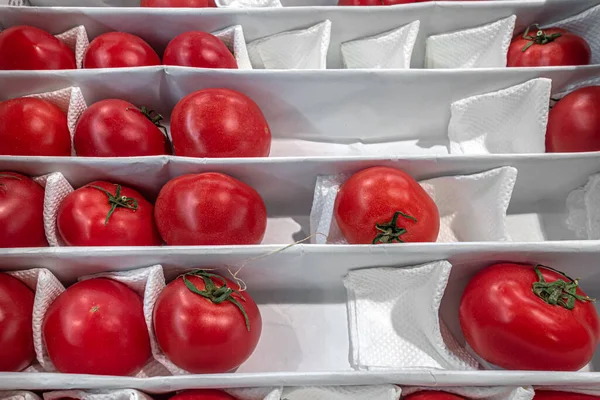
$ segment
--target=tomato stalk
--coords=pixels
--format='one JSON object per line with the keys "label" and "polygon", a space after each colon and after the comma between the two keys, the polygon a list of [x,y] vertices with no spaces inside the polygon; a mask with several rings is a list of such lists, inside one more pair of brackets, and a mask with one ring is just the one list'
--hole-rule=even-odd
{"label": "tomato stalk", "polygon": [[144,106],[137,109],[158,128],[162,132],[164,136],[172,151],[173,150],[171,142],[168,135],[167,128],[160,123],[163,119],[162,115],[158,113],[154,110],[151,110]]}
{"label": "tomato stalk", "polygon": [[[585,296],[578,295],[576,292],[579,285],[579,280],[571,278],[562,272],[546,266],[538,264],[534,268],[536,274],[538,278],[538,282],[534,282],[532,289],[534,294],[536,295],[548,304],[556,306],[557,305],[569,310],[574,310],[576,300],[584,302],[595,302],[595,299]],[[540,271],[539,266],[560,274],[569,280],[569,282],[561,279],[551,282],[547,282]]]}
{"label": "tomato stalk", "polygon": [[[534,44],[544,45],[554,41],[554,40],[563,35],[560,33],[555,33],[548,35],[541,29],[540,30],[539,24],[533,24],[528,27],[525,31],[523,35],[523,39],[529,40],[529,42],[522,50],[523,53],[528,49]],[[538,31],[535,36],[528,35],[532,27]]]}
{"label": "tomato stalk", "polygon": [[136,211],[138,208],[138,203],[137,199],[125,196],[121,196],[121,185],[116,185],[116,191],[115,195],[114,195],[105,189],[95,185],[91,185],[87,187],[94,188],[101,191],[106,194],[108,198],[108,202],[111,207],[106,217],[104,225],[107,225],[110,218],[116,209],[119,207],[130,209]]}
{"label": "tomato stalk", "polygon": [[406,228],[400,227],[397,226],[397,221],[400,215],[417,223],[418,222],[416,218],[400,211],[396,211],[391,221],[387,223],[381,224],[376,224],[376,228],[379,232],[371,244],[386,243],[392,243],[395,241],[399,243],[404,243],[404,241],[399,237],[407,232]]}
{"label": "tomato stalk", "polygon": [[[227,281],[222,276],[210,273],[204,270],[195,270],[182,275],[182,278],[187,288],[194,293],[206,298],[217,305],[227,301],[232,303],[240,310],[244,317],[246,325],[248,331],[250,331],[250,322],[247,313],[243,307],[232,295],[235,293],[240,297],[242,301],[246,301],[242,294],[238,291],[232,289],[227,286]],[[190,276],[195,276],[201,278],[204,282],[205,290],[199,290],[187,277]],[[222,282],[223,286],[217,287],[211,278],[215,278]]]}

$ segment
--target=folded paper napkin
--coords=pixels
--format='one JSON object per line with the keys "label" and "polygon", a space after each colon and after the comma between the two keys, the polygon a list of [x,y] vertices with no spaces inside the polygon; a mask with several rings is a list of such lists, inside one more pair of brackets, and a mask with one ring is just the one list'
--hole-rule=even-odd
{"label": "folded paper napkin", "polygon": [[512,39],[517,16],[513,15],[493,23],[478,27],[450,33],[430,36],[426,42],[425,68],[477,68],[506,67],[508,48]]}
{"label": "folded paper napkin", "polygon": [[63,245],[57,226],[57,215],[60,204],[74,189],[61,173],[58,172],[34,178],[33,180],[45,188],[43,216],[46,238],[51,247],[57,247]]}
{"label": "folded paper napkin", "polygon": [[307,29],[285,32],[259,39],[249,43],[247,47],[251,62],[253,67],[259,69],[326,69],[326,59],[330,41],[331,31],[331,22],[327,20]]}
{"label": "folded paper napkin", "polygon": [[573,191],[568,195],[566,203],[567,212],[566,226],[575,233],[579,239],[600,240],[600,174],[595,174],[590,177],[586,185]]}
{"label": "folded paper napkin", "polygon": [[584,38],[590,46],[592,53],[592,57],[591,64],[600,64],[600,43],[597,38],[600,37],[600,4],[579,14],[554,23],[546,24],[542,27],[548,28],[553,27],[563,28]]}
{"label": "folded paper napkin", "polygon": [[[419,182],[437,205],[440,215],[440,231],[437,242],[510,241],[506,228],[506,213],[512,194],[518,171],[512,167],[503,167],[481,173],[469,175],[442,177]],[[310,218],[311,233],[313,242],[319,244],[347,244],[340,231],[334,216],[334,205],[338,190],[350,175],[342,174],[330,176],[321,176],[317,178]]]}
{"label": "folded paper napkin", "polygon": [[88,391],[78,390],[63,390],[44,393],[43,396],[44,400],[58,400],[66,398],[80,400],[153,400],[149,396],[137,390],[131,389],[119,389],[117,390],[92,390]]}
{"label": "folded paper napkin", "polygon": [[0,400],[40,400],[39,396],[32,392],[26,391],[0,391]]}
{"label": "folded paper napkin", "polygon": [[401,27],[378,35],[346,42],[341,45],[341,51],[345,68],[352,69],[368,68],[383,69],[408,69],[410,66],[414,45],[419,31],[420,21],[417,20]]}
{"label": "folded paper napkin", "polygon": [[534,396],[534,390],[530,387],[498,387],[494,388],[490,387],[454,387],[444,388],[440,387],[430,388],[403,388],[402,392],[405,396],[423,390],[438,390],[462,396],[469,399],[476,400],[532,400]]}
{"label": "folded paper napkin", "polygon": [[544,78],[537,78],[518,85],[494,92],[474,96],[459,100],[451,104],[451,118],[449,123],[448,132],[450,147],[450,154],[494,154],[527,153],[545,153],[545,137],[548,118],[552,80]]}
{"label": "folded paper napkin", "polygon": [[347,303],[350,343],[350,359],[352,367],[365,370],[411,368],[427,368],[461,370],[478,369],[478,363],[459,345],[439,318],[439,309],[452,266],[448,261],[439,261],[408,268],[376,268],[351,271],[344,280],[348,298]]}
{"label": "folded paper napkin", "polygon": [[245,39],[242,26],[240,25],[235,25],[213,33],[212,34],[220,39],[228,48],[231,51],[235,58],[239,69],[252,69],[249,57]]}
{"label": "folded paper napkin", "polygon": [[251,8],[274,7],[282,7],[281,0],[215,0],[217,7],[232,8]]}

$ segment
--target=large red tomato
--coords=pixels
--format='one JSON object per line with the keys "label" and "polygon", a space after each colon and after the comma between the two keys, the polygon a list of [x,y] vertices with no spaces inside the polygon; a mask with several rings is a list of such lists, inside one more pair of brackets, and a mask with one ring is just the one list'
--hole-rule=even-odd
{"label": "large red tomato", "polygon": [[257,305],[247,292],[239,293],[239,286],[224,277],[202,270],[196,270],[176,278],[161,292],[155,304],[153,315],[154,328],[157,341],[169,360],[179,367],[191,373],[221,373],[234,370],[250,357],[259,340],[262,328],[262,319]]}
{"label": "large red tomato", "polygon": [[393,168],[383,167],[373,167],[361,171],[351,176],[341,187],[337,195],[334,208],[334,214],[338,225],[345,239],[351,244],[377,244],[411,242],[436,242],[439,233],[440,219],[438,209],[434,202],[420,185],[411,177],[402,171]]}
{"label": "large red tomato", "polygon": [[481,271],[468,283],[461,300],[459,314],[461,327],[467,342],[479,356],[491,363],[506,369],[527,370],[576,371],[585,366],[591,359],[600,341],[600,321],[593,303],[578,286],[576,282],[562,274],[541,266],[537,267],[508,263],[492,265]]}
{"label": "large red tomato", "polygon": [[212,389],[198,389],[194,390],[186,390],[171,397],[170,400],[237,400],[236,398],[223,391]]}
{"label": "large red tomato", "polygon": [[549,113],[548,123],[546,135],[546,152],[575,152],[600,151],[600,86],[591,86],[579,89],[569,94],[556,103]]}
{"label": "large red tomato", "polygon": [[146,363],[151,355],[149,336],[143,313],[143,301],[134,291],[122,283],[104,278],[96,278],[76,283],[56,298],[47,311],[42,326],[44,341],[50,358],[57,370],[64,373],[96,374],[125,376],[137,373]]}
{"label": "large red tomato", "polygon": [[215,1],[216,0],[141,0],[140,7],[183,7],[194,8],[217,7]]}
{"label": "large red tomato", "polygon": [[21,371],[32,363],[35,358],[33,342],[32,315],[35,295],[32,290],[19,280],[7,274],[0,273],[0,371],[15,372]]}
{"label": "large red tomato", "polygon": [[421,391],[410,395],[403,397],[403,400],[465,400],[465,398],[457,395],[439,391]]}
{"label": "large red tomato", "polygon": [[96,37],[90,44],[84,56],[83,65],[84,68],[111,68],[134,67],[160,65],[161,62],[159,57],[149,44],[139,37],[125,32],[109,32]]}
{"label": "large red tomato", "polygon": [[269,127],[265,118],[257,104],[244,94],[228,89],[206,89],[189,94],[177,103],[171,116],[171,132],[175,154],[179,156],[200,157],[265,157],[269,155],[271,144],[271,135]]}
{"label": "large red tomato", "polygon": [[542,29],[537,25],[531,25],[523,34],[518,36],[513,39],[509,47],[507,57],[507,67],[514,67],[562,66],[580,65],[588,65],[591,61],[591,50],[587,42],[582,38],[563,29],[557,28]]}
{"label": "large red tomato", "polygon": [[0,172],[0,247],[47,247],[48,245],[45,234],[43,216],[44,197],[45,193],[43,188],[28,177],[17,173],[9,172]]}
{"label": "large red tomato", "polygon": [[596,396],[565,392],[555,391],[551,391],[535,390],[534,400],[596,400],[600,399],[600,397]]}
{"label": "large red tomato", "polygon": [[183,175],[168,182],[161,190],[155,204],[155,219],[161,236],[168,245],[237,245],[258,244],[262,241],[266,229],[267,219],[266,207],[260,195],[251,187],[227,175],[219,173],[203,173]]}
{"label": "large red tomato", "polygon": [[130,188],[103,181],[95,181],[69,194],[60,204],[57,215],[57,226],[61,237],[67,246],[158,246],[162,243],[153,219],[153,206],[138,192]]}
{"label": "large red tomato", "polygon": [[30,97],[26,98],[18,98],[0,102],[0,155],[46,156],[71,156],[71,138],[67,122],[67,116],[57,106],[47,101]]}
{"label": "large red tomato", "polygon": [[76,69],[77,67],[74,52],[64,43],[49,33],[37,28],[29,26],[15,26],[0,32],[0,70],[43,70]]}
{"label": "large red tomato", "polygon": [[115,99],[106,99],[93,104],[82,114],[76,126],[74,141],[75,150],[78,156],[95,157],[120,157],[161,155],[168,154],[170,144],[160,128],[161,115],[148,110],[144,106],[140,109],[126,101]]}
{"label": "large red tomato", "polygon": [[163,57],[163,64],[203,68],[216,68],[237,69],[238,67],[234,56],[224,43],[220,39],[213,35],[202,31],[190,31],[179,35],[170,41],[165,50]]}

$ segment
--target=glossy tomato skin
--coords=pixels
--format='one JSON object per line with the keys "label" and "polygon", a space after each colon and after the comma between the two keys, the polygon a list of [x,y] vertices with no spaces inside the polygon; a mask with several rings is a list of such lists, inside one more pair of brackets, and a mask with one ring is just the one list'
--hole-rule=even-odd
{"label": "glossy tomato skin", "polygon": [[440,221],[439,212],[434,202],[420,185],[411,177],[402,171],[393,168],[383,167],[373,167],[361,171],[351,176],[341,187],[337,195],[334,207],[334,214],[338,225],[345,239],[351,244],[371,244],[378,236],[379,232],[375,225],[390,223],[396,212],[401,212],[415,218],[418,222],[400,215],[395,226],[406,229],[406,233],[399,235],[400,239],[405,242],[435,242],[438,236]]}
{"label": "glossy tomato skin", "polygon": [[52,70],[73,69],[77,68],[74,52],[64,43],[49,33],[37,28],[29,26],[15,26],[0,32],[0,70]]}
{"label": "glossy tomato skin", "polygon": [[202,68],[216,68],[237,69],[238,67],[234,56],[224,43],[218,38],[212,34],[200,31],[191,31],[180,34],[170,41],[165,50],[163,57],[163,65],[172,65]]}
{"label": "glossy tomato skin", "polygon": [[227,175],[219,173],[204,173],[183,175],[168,182],[161,190],[155,204],[155,219],[161,236],[168,245],[240,245],[259,244],[264,237],[267,221],[266,207],[260,195],[251,187]]}
{"label": "glossy tomato skin", "polygon": [[583,394],[573,393],[554,391],[549,391],[535,390],[534,400],[599,400],[600,398],[599,396],[585,395]]}
{"label": "glossy tomato skin", "polygon": [[[491,363],[506,369],[523,370],[576,371],[585,366],[591,359],[600,341],[600,320],[593,304],[589,302],[577,301],[573,310],[548,304],[534,294],[532,290],[533,284],[539,281],[532,266],[506,263],[491,266],[481,271],[468,283],[461,300],[459,312],[460,324],[467,342],[479,356]],[[565,279],[562,275],[541,267],[539,269],[547,282]],[[577,293],[582,296],[586,295],[578,288]]]}
{"label": "glossy tomato skin", "polygon": [[121,185],[120,196],[125,196],[137,200],[137,210],[121,207],[117,207],[106,223],[107,217],[112,207],[107,194],[93,186],[99,187],[116,196],[117,185],[103,181],[95,181],[71,193],[61,202],[57,214],[57,227],[61,237],[67,246],[160,246],[162,243],[153,219],[153,206],[138,191]]}
{"label": "glossy tomato skin", "polygon": [[84,56],[83,65],[84,68],[112,68],[135,67],[160,65],[161,62],[159,57],[149,44],[139,37],[125,32],[109,32],[99,36],[92,40]]}
{"label": "glossy tomato skin", "polygon": [[151,356],[149,336],[143,313],[143,301],[134,291],[122,283],[104,278],[95,278],[76,283],[56,298],[47,311],[42,326],[43,336],[50,358],[57,370],[64,373],[96,374],[125,376],[135,374],[144,366]]}
{"label": "glossy tomato skin", "polygon": [[31,247],[47,247],[48,245],[45,234],[43,216],[44,197],[45,193],[43,188],[28,177],[14,172],[0,172],[0,248]]}
{"label": "glossy tomato skin", "polygon": [[18,98],[0,102],[0,154],[5,155],[40,156],[71,156],[71,137],[68,129],[67,116],[55,105],[44,100],[33,98]]}
{"label": "glossy tomato skin", "polygon": [[[522,34],[514,38],[510,44],[507,56],[507,67],[527,67],[560,66],[589,65],[591,61],[591,50],[588,43],[582,38],[563,29],[555,28],[542,30],[547,35],[560,34],[561,36],[546,44],[539,44],[535,43],[524,51],[522,50],[531,43],[531,40],[525,39]],[[532,29],[528,34],[532,36],[536,35],[537,29]]]}
{"label": "glossy tomato skin", "polygon": [[546,137],[546,152],[575,152],[600,151],[600,86],[591,86],[579,89],[569,94],[556,103],[549,113]]}
{"label": "glossy tomato skin", "polygon": [[33,342],[32,315],[35,295],[32,290],[19,280],[5,273],[0,273],[0,372],[18,372],[29,366],[35,360],[35,354]]}
{"label": "glossy tomato skin", "polygon": [[196,389],[194,390],[186,390],[171,397],[170,400],[237,400],[236,398],[223,391],[218,390],[214,389]]}
{"label": "glossy tomato skin", "polygon": [[[243,299],[237,294],[232,295],[242,306],[247,314],[250,326],[248,330],[244,316],[238,307],[229,301],[216,304],[188,289],[182,277],[178,277],[161,292],[155,304],[153,318],[156,337],[161,349],[174,364],[190,373],[221,373],[233,370],[249,358],[258,343],[262,329],[262,319],[257,305],[247,292],[243,292]],[[200,290],[205,290],[204,280],[197,276],[188,276],[189,281]],[[238,285],[226,279],[227,286],[235,290],[240,290]],[[217,287],[224,286],[221,280],[211,278]]]}
{"label": "glossy tomato skin", "polygon": [[81,116],[76,126],[74,138],[74,144],[77,155],[87,157],[124,157],[162,155],[168,154],[169,144],[163,132],[146,116],[134,105],[126,101],[115,99],[107,99],[92,104]]}
{"label": "glossy tomato skin", "polygon": [[465,398],[457,395],[445,392],[430,390],[432,391],[420,391],[410,395],[403,397],[403,400],[465,400]]}
{"label": "glossy tomato skin", "polygon": [[177,103],[171,115],[171,132],[175,154],[179,156],[224,158],[225,157],[265,157],[269,155],[271,144],[271,133],[265,118],[257,104],[244,94],[228,89],[206,89],[189,94]]}
{"label": "glossy tomato skin", "polygon": [[196,8],[217,7],[215,1],[216,0],[141,0],[140,7],[172,7],[177,8],[181,7],[192,8]]}

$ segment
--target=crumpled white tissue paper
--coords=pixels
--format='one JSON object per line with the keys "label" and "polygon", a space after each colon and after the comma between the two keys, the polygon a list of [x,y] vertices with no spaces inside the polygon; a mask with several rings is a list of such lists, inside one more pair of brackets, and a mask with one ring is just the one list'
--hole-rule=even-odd
{"label": "crumpled white tissue paper", "polygon": [[43,217],[44,219],[44,226],[46,237],[50,246],[55,247],[63,245],[62,240],[58,231],[56,219],[60,204],[74,189],[66,179],[60,172],[57,172],[42,176],[33,178],[34,181],[45,188]]}
{"label": "crumpled white tissue paper", "polygon": [[119,389],[115,390],[92,390],[88,391],[78,390],[62,390],[43,393],[44,400],[58,400],[62,398],[71,398],[81,400],[152,400],[151,397],[137,390],[131,389]]}
{"label": "crumpled white tissue paper", "polygon": [[252,8],[275,7],[282,7],[281,0],[215,0],[217,7],[230,8]]}
{"label": "crumpled white tissue paper", "polygon": [[552,80],[545,78],[537,78],[518,85],[494,92],[474,96],[456,101],[451,104],[451,118],[449,123],[448,132],[450,147],[450,154],[496,154],[519,153],[545,153],[545,137],[548,118]]}
{"label": "crumpled white tissue paper", "polygon": [[89,41],[85,27],[82,25],[71,29],[65,32],[55,36],[66,44],[70,49],[74,51],[77,67],[80,70],[83,66],[83,58],[87,49],[89,45]]}
{"label": "crumpled white tissue paper", "polygon": [[330,41],[331,31],[331,22],[328,20],[306,29],[280,33],[250,42],[247,46],[249,55],[253,68],[260,69],[326,69],[326,59]]}
{"label": "crumpled white tissue paper", "polygon": [[569,229],[575,232],[576,236],[580,239],[596,240],[600,239],[600,174],[591,175],[586,185],[571,192],[567,197],[566,204],[568,215],[567,214],[566,224]]}
{"label": "crumpled white tissue paper", "polygon": [[381,69],[408,69],[410,66],[414,45],[419,31],[420,21],[417,20],[399,28],[370,37],[355,40],[343,43],[341,46],[342,55],[345,68],[352,69],[368,68]]}
{"label": "crumpled white tissue paper", "polygon": [[377,386],[358,386],[306,387],[284,388],[281,398],[289,400],[363,400],[367,399],[372,400],[399,400],[401,392],[399,387],[392,385],[379,385]]}
{"label": "crumpled white tissue paper", "polygon": [[40,397],[34,393],[29,391],[0,391],[0,400],[40,400]]}
{"label": "crumpled white tissue paper", "polygon": [[220,39],[228,48],[234,56],[239,69],[252,69],[252,67],[248,53],[248,52],[242,26],[240,25],[236,25],[211,33]]}
{"label": "crumpled white tissue paper", "polygon": [[487,25],[455,32],[430,36],[426,42],[425,68],[479,68],[506,67],[508,48],[512,39],[516,21],[516,15],[508,17]]}
{"label": "crumpled white tissue paper", "polygon": [[444,388],[440,387],[424,388],[407,387],[403,389],[403,395],[407,395],[424,390],[431,390],[442,391],[458,395],[473,400],[532,400],[534,396],[533,388],[529,387],[456,387],[452,387]]}

